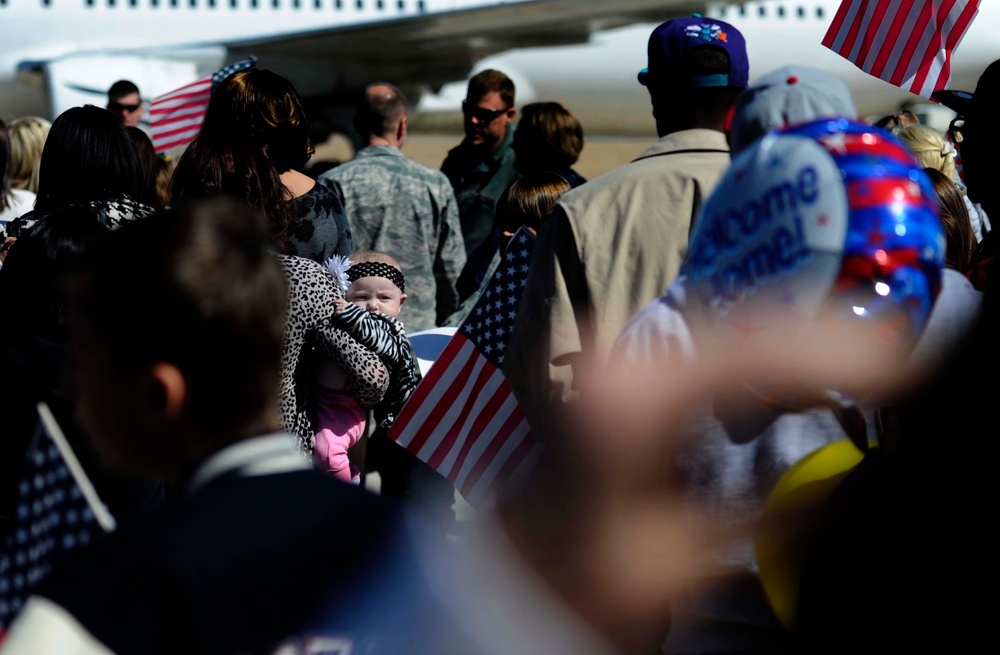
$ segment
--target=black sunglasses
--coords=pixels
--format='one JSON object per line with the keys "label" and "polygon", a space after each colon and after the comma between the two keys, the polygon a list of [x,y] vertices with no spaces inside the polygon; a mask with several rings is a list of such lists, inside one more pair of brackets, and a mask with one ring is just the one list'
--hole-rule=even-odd
{"label": "black sunglasses", "polygon": [[464,115],[469,118],[475,118],[478,122],[487,124],[492,122],[499,116],[508,112],[511,108],[497,109],[491,109],[474,106],[470,106],[467,102],[463,100],[462,105],[462,110]]}
{"label": "black sunglasses", "polygon": [[108,109],[113,112],[117,113],[123,110],[133,113],[138,110],[141,105],[139,104],[124,104],[116,102],[109,102]]}

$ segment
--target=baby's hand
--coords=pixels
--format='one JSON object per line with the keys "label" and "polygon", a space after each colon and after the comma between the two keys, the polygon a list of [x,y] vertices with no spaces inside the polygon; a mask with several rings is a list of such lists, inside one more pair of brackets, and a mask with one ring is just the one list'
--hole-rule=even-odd
{"label": "baby's hand", "polygon": [[342,315],[348,304],[347,300],[341,299],[337,299],[333,301],[334,305],[334,315]]}

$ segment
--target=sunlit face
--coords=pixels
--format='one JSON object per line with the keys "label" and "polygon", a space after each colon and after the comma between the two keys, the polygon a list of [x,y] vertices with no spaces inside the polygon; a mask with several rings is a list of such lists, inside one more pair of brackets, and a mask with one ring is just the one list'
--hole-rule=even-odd
{"label": "sunlit face", "polygon": [[141,99],[138,93],[131,93],[120,96],[109,102],[108,109],[122,120],[125,126],[138,127],[143,111]]}
{"label": "sunlit face", "polygon": [[370,276],[357,279],[349,285],[346,295],[346,300],[366,310],[398,318],[401,307],[407,297],[395,284],[386,278],[375,276]]}
{"label": "sunlit face", "polygon": [[505,137],[510,124],[514,118],[516,111],[513,107],[508,106],[497,92],[491,92],[476,101],[468,99],[463,103],[464,127],[466,136],[471,145],[493,151],[498,147]]}

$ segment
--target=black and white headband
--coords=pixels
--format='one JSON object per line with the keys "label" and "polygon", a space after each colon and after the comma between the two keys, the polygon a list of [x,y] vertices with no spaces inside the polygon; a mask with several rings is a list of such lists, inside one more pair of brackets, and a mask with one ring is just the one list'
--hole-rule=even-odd
{"label": "black and white headband", "polygon": [[347,269],[347,275],[349,282],[353,282],[361,278],[368,277],[381,277],[387,279],[400,289],[401,292],[405,293],[405,283],[403,273],[395,267],[381,262],[374,262],[369,261],[354,263]]}

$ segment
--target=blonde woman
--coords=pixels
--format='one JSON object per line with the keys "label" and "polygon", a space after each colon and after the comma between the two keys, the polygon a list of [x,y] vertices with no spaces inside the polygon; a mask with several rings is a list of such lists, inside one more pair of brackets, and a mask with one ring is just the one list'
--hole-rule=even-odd
{"label": "blonde woman", "polygon": [[958,186],[967,209],[977,243],[982,240],[983,236],[991,229],[991,224],[985,212],[968,198],[965,187],[957,173],[955,162],[956,152],[953,145],[938,131],[930,127],[922,125],[909,125],[899,129],[897,134],[915,156],[922,167],[935,169],[944,174]]}
{"label": "blonde woman", "polygon": [[8,126],[11,162],[10,175],[12,188],[25,190],[37,194],[39,175],[39,163],[44,145],[51,126],[51,122],[43,118],[35,116],[26,116],[14,120]]}

